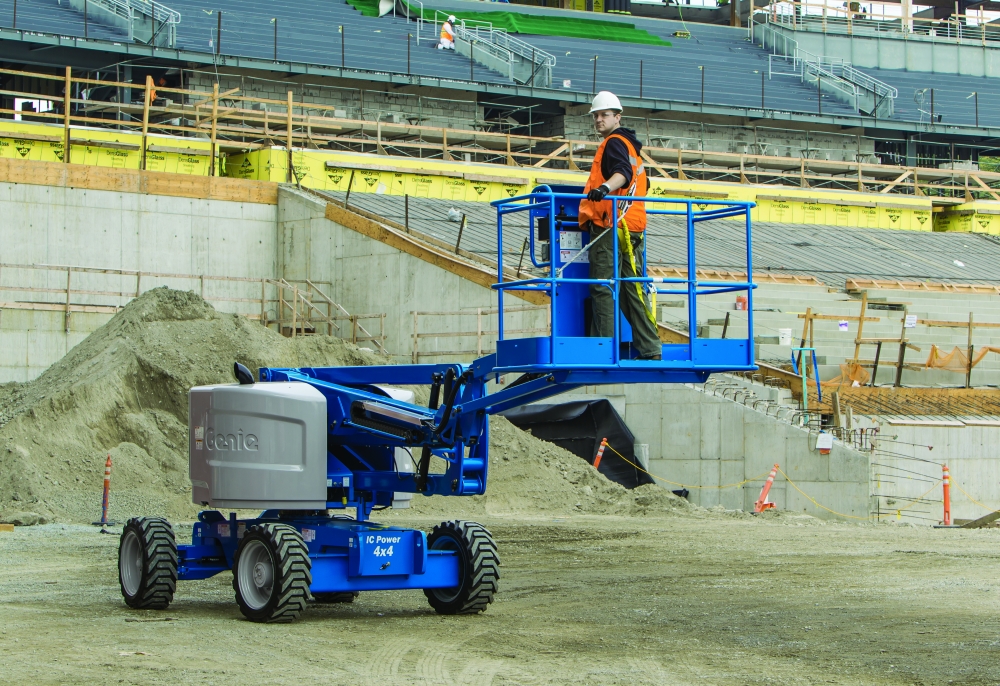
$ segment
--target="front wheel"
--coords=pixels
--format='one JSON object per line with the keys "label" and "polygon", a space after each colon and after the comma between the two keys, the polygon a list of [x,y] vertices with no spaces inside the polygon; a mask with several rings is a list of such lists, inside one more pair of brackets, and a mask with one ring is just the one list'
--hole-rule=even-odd
{"label": "front wheel", "polygon": [[480,524],[474,522],[450,521],[436,526],[428,537],[428,548],[434,550],[455,551],[458,558],[458,584],[455,588],[424,589],[430,605],[440,614],[474,614],[484,611],[491,602],[498,588],[500,562],[496,545],[489,531]]}
{"label": "front wheel", "polygon": [[289,525],[272,523],[252,525],[245,533],[235,553],[233,569],[233,585],[240,610],[246,618],[256,622],[289,622],[297,618],[310,598],[309,588],[312,582],[311,563],[307,549],[298,531]]}
{"label": "front wheel", "polygon": [[176,588],[178,560],[176,543],[171,525],[163,518],[132,518],[124,526],[120,541],[119,554],[119,576],[121,592],[127,605],[136,609],[166,609],[171,602]]}

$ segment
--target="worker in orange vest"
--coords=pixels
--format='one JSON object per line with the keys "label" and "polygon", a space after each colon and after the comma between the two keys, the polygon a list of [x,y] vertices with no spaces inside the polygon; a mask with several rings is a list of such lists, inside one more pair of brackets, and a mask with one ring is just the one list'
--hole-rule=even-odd
{"label": "worker in orange vest", "polygon": [[[590,279],[610,279],[614,276],[613,229],[618,232],[620,278],[634,277],[642,273],[639,264],[644,257],[644,233],[647,221],[645,204],[641,202],[618,202],[618,226],[613,228],[612,203],[606,196],[646,196],[648,188],[646,174],[639,154],[642,146],[631,129],[621,127],[622,106],[616,95],[603,90],[594,97],[590,111],[596,132],[605,138],[596,153],[584,192],[588,197],[580,202],[579,219],[581,228],[590,233],[590,240],[596,242],[589,252]],[[655,318],[643,285],[635,282],[624,282],[619,285],[619,305],[632,330],[634,346],[641,360],[660,360],[662,352]],[[614,301],[611,291],[606,286],[591,284],[592,314],[590,336],[611,338],[614,330]]]}
{"label": "worker in orange vest", "polygon": [[440,41],[437,47],[439,49],[447,49],[454,50],[455,46],[454,37],[455,39],[454,26],[456,19],[455,15],[450,15],[445,23],[442,25],[440,35]]}

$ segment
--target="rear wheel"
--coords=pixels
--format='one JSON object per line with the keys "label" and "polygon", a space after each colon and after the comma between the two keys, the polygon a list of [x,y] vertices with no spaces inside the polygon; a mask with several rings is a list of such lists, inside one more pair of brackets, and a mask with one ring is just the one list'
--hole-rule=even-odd
{"label": "rear wheel", "polygon": [[253,526],[246,531],[236,551],[233,568],[233,584],[237,602],[243,615],[254,622],[290,622],[299,616],[310,596],[309,587],[312,581],[311,564],[307,549],[298,531],[289,525],[267,523]]}
{"label": "rear wheel", "polygon": [[176,543],[171,525],[163,518],[132,518],[124,526],[120,541],[119,554],[119,576],[121,592],[127,605],[136,609],[166,609],[172,600],[176,588],[178,560]]}
{"label": "rear wheel", "polygon": [[456,551],[458,559],[458,586],[447,589],[424,589],[425,594],[431,606],[440,614],[474,614],[484,611],[498,589],[499,571],[499,558],[496,545],[487,529],[476,522],[450,521],[436,526],[428,537],[428,549]]}

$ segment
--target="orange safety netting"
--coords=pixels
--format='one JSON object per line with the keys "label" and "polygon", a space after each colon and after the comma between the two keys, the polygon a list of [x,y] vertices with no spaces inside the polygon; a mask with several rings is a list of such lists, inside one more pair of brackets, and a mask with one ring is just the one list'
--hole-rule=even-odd
{"label": "orange safety netting", "polygon": [[[969,360],[967,352],[956,346],[949,354],[942,354],[939,346],[933,345],[925,365],[926,369],[941,369],[954,372],[965,373],[969,368]],[[989,352],[1000,353],[1000,347],[990,346],[983,346],[978,349],[972,360],[972,367],[975,367]]]}
{"label": "orange safety netting", "polygon": [[859,364],[854,362],[848,362],[840,365],[841,372],[838,376],[826,381],[821,381],[821,386],[825,387],[836,386],[847,386],[852,387],[865,385],[870,379],[870,373]]}

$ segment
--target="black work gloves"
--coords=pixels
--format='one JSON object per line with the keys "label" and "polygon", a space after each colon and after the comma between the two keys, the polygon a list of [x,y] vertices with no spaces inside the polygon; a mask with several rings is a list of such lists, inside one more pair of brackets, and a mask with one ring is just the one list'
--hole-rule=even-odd
{"label": "black work gloves", "polygon": [[587,198],[588,200],[596,202],[602,201],[611,191],[607,185],[603,184],[589,191]]}

